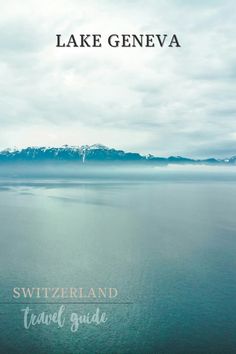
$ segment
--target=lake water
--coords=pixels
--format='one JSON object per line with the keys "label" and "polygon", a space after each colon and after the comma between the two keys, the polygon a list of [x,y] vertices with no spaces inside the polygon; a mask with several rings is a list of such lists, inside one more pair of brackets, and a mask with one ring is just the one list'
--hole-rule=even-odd
{"label": "lake water", "polygon": [[[1,267],[1,323],[0,340],[2,353],[63,354],[92,353],[107,354],[150,354],[154,353],[173,354],[205,353],[209,354],[236,353],[236,171],[190,173],[186,172],[162,173],[159,178],[146,180],[112,179],[84,180],[74,179],[68,180],[2,179],[0,183]],[[108,299],[106,304],[65,304],[68,317],[73,312],[81,314],[92,313],[98,308],[107,315],[107,322],[98,326],[94,324],[80,326],[77,332],[72,333],[68,322],[62,327],[40,325],[24,329],[22,309],[27,306],[12,298],[13,287],[81,287],[86,288],[111,287],[119,289],[119,293],[114,301]],[[59,309],[59,304],[35,304],[39,299],[29,306],[36,314],[44,311],[53,312]]]}

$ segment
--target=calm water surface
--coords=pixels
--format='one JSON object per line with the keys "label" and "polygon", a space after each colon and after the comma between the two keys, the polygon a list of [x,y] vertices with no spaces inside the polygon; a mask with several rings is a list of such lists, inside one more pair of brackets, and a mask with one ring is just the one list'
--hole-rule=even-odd
{"label": "calm water surface", "polygon": [[[0,340],[3,353],[62,354],[93,353],[106,354],[199,353],[236,353],[236,173],[209,174],[202,175],[190,174],[166,176],[155,181],[79,180],[2,180],[0,184],[1,265],[1,301],[12,301],[12,287],[116,287],[119,291],[118,302],[131,302],[127,304],[99,304],[100,310],[107,313],[108,321],[102,325],[82,325],[76,333],[71,333],[69,324],[60,329],[55,326],[41,326],[24,330],[22,310],[25,306],[18,304],[1,304],[1,325]],[[95,311],[98,305],[70,304],[66,306],[66,312],[77,312],[81,314]],[[58,309],[58,305],[32,305],[31,309],[36,313],[47,310],[52,312]]]}

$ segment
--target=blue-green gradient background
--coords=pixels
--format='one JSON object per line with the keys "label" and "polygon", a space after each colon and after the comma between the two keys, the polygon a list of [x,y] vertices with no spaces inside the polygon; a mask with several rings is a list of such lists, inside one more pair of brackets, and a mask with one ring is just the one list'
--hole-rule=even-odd
{"label": "blue-green gradient background", "polygon": [[[236,174],[232,169],[231,172],[191,174],[187,173],[160,174],[155,180],[144,181],[94,180],[87,181],[77,180],[28,180],[16,181],[2,180],[0,191],[1,259],[1,301],[12,301],[12,287],[117,287],[120,293],[117,301],[131,301],[132,304],[99,305],[100,310],[107,313],[108,321],[102,326],[84,325],[75,333],[71,333],[69,324],[60,329],[55,326],[41,326],[24,330],[23,325],[22,305],[1,305],[0,332],[1,352],[5,354],[25,353],[38,354],[75,354],[79,353],[98,354],[150,354],[154,353],[173,354],[205,353],[209,354],[236,353],[236,217]],[[95,310],[98,305],[66,305],[66,312],[88,313]],[[44,310],[54,312],[59,305],[30,305],[36,313]]]}

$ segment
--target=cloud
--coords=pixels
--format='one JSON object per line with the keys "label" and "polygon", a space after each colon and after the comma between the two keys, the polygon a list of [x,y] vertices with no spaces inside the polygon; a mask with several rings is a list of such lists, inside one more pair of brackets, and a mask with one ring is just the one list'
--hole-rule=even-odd
{"label": "cloud", "polygon": [[[206,157],[216,152],[219,156],[235,154],[236,106],[234,97],[235,87],[235,4],[232,0],[220,1],[158,1],[148,0],[144,5],[142,1],[86,1],[42,1],[35,12],[35,1],[26,0],[23,4],[10,0],[4,3],[1,13],[2,20],[0,28],[2,35],[0,61],[0,72],[1,76],[0,91],[1,117],[0,147],[11,146],[77,144],[90,144],[98,142],[120,148],[147,153],[166,155],[178,154],[191,156]],[[110,48],[106,46],[102,48],[55,48],[56,33],[61,33],[66,36],[72,33],[101,33],[104,38],[111,33],[178,33],[182,47],[178,49],[161,48]]]}

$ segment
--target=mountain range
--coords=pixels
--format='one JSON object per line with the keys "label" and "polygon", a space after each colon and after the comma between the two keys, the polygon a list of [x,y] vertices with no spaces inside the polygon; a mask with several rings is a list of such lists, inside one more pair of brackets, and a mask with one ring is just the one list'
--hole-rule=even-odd
{"label": "mountain range", "polygon": [[212,158],[204,159],[193,159],[180,156],[160,157],[154,156],[150,154],[148,155],[142,155],[138,153],[130,152],[126,152],[122,150],[118,150],[113,148],[109,148],[103,145],[98,144],[94,145],[73,146],[65,145],[61,147],[29,147],[21,149],[7,149],[0,151],[0,163],[29,162],[74,162],[83,164],[87,164],[92,162],[109,163],[125,163],[148,164],[159,164],[163,165],[172,164],[194,164],[217,165],[221,164],[228,165],[236,165],[236,156],[223,159]]}

